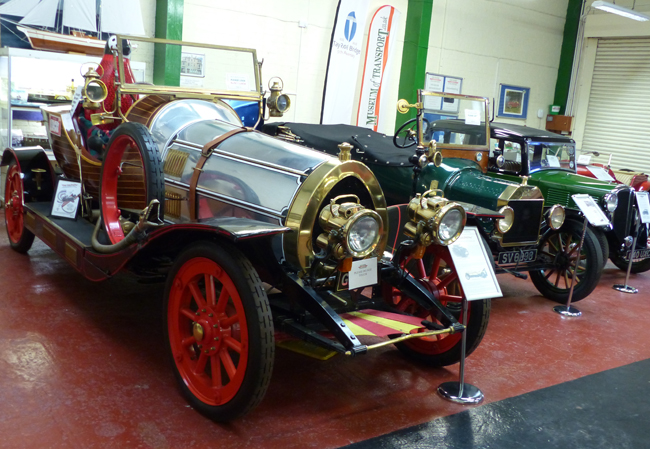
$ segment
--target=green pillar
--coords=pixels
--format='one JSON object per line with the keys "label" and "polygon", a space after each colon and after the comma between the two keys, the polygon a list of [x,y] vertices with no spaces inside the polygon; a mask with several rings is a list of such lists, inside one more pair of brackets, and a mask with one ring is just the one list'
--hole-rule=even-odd
{"label": "green pillar", "polygon": [[[183,17],[184,7],[184,0],[156,0],[155,37],[163,39],[182,40]],[[153,80],[155,85],[180,86],[181,47],[177,46],[166,48],[167,46],[160,44],[156,44],[154,50],[154,73]]]}
{"label": "green pillar", "polygon": [[562,45],[554,98],[554,105],[561,105],[560,114],[564,114],[568,98],[573,62],[574,54],[577,38],[581,12],[582,4],[582,0],[569,0],[567,11]]}
{"label": "green pillar", "polygon": [[[418,89],[424,88],[430,29],[431,24],[433,0],[409,0],[407,13],[402,61],[399,86],[399,98],[405,99],[410,103],[415,103]],[[396,129],[408,120],[416,116],[415,109],[411,109],[407,114],[397,114],[396,121]]]}

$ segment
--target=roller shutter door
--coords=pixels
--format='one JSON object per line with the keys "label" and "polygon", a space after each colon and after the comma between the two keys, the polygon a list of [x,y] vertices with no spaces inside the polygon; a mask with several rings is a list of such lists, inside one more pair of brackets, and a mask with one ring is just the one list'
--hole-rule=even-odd
{"label": "roller shutter door", "polygon": [[598,44],[583,140],[582,149],[601,153],[600,157],[591,160],[606,163],[609,153],[613,154],[612,167],[616,169],[625,168],[650,173],[650,39],[600,39]]}

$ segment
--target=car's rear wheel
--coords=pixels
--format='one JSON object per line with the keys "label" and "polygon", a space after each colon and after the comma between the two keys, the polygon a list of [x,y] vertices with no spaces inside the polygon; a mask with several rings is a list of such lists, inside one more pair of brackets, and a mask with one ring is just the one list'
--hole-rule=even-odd
{"label": "car's rear wheel", "polygon": [[603,263],[602,251],[597,238],[591,230],[587,228],[582,248],[578,257],[578,247],[580,243],[583,224],[569,220],[558,231],[548,230],[541,239],[539,246],[539,251],[549,264],[549,268],[529,272],[533,283],[540,293],[547,298],[560,303],[566,303],[570,292],[573,274],[576,270],[576,278],[572,300],[574,302],[584,299],[594,290],[601,276]]}
{"label": "car's rear wheel", "polygon": [[[431,265],[425,263],[421,260],[406,260],[400,264],[402,268],[406,268],[427,290],[431,291],[458,321],[462,323],[462,304],[463,294],[453,262],[448,248],[435,245],[427,247],[427,254],[433,260]],[[406,356],[430,366],[446,366],[459,362],[461,357],[461,340],[462,334],[456,333],[407,340],[396,345]],[[478,346],[485,334],[489,318],[491,303],[489,299],[469,301],[468,307],[466,347],[466,355],[470,355]],[[440,324],[427,310],[418,305],[415,301],[398,290],[388,285],[383,285],[384,300],[392,307],[403,313],[407,313],[435,323]]]}
{"label": "car's rear wheel", "polygon": [[5,221],[6,229],[10,245],[14,250],[20,253],[26,253],[31,247],[35,237],[33,233],[24,227],[24,196],[23,183],[19,166],[14,161],[8,166],[5,183]]}
{"label": "car's rear wheel", "polygon": [[201,242],[190,247],[178,257],[168,277],[166,288],[166,330],[174,372],[183,395],[194,408],[215,421],[228,421],[248,413],[262,400],[270,381],[274,356],[274,335],[272,318],[267,297],[257,273],[248,260],[234,247],[227,247],[210,242]]}
{"label": "car's rear wheel", "polygon": [[107,145],[107,149],[102,166],[100,195],[101,201],[101,214],[110,243],[115,244],[124,239],[125,235],[120,218],[125,212],[129,211],[136,216],[141,211],[153,200],[157,199],[160,204],[160,217],[164,216],[164,178],[162,161],[156,144],[147,128],[139,123],[129,122],[120,125],[112,134]]}

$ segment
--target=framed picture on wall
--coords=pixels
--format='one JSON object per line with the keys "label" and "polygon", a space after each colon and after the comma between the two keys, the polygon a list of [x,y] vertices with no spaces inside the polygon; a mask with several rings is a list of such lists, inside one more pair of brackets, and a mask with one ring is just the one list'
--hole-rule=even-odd
{"label": "framed picture on wall", "polygon": [[199,77],[205,77],[205,55],[201,54],[191,53],[182,52],[181,59],[181,75]]}
{"label": "framed picture on wall", "polygon": [[500,84],[499,101],[499,106],[497,116],[511,118],[526,119],[529,99],[530,95],[530,88],[503,84]]}

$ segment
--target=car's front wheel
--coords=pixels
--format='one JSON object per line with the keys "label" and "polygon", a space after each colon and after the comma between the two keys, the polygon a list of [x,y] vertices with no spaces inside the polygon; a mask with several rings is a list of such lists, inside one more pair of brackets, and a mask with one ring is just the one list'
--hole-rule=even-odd
{"label": "car's front wheel", "polygon": [[168,347],[177,381],[186,400],[197,410],[212,419],[220,422],[232,420],[249,412],[262,400],[270,381],[274,357],[274,330],[268,299],[257,273],[249,261],[234,247],[207,242],[200,242],[185,250],[177,259],[168,277],[166,288],[166,332],[169,343]]}
{"label": "car's front wheel", "polygon": [[[462,322],[462,305],[463,293],[448,247],[432,245],[427,248],[426,259],[433,261],[430,265],[422,260],[407,260],[400,264],[402,268],[410,272],[427,290],[431,291],[458,321]],[[410,358],[427,365],[436,367],[452,365],[460,361],[462,345],[461,340],[462,334],[456,333],[407,340],[396,345],[400,351]],[[478,346],[485,334],[489,318],[491,302],[488,298],[469,302],[468,306],[466,346],[466,355],[470,355]],[[419,305],[412,299],[390,285],[383,285],[384,301],[401,313],[407,313],[440,325],[428,311]]]}
{"label": "car's front wheel", "polygon": [[533,283],[540,293],[547,298],[560,303],[566,303],[570,292],[574,271],[576,274],[572,300],[573,302],[581,300],[588,296],[596,287],[601,276],[603,263],[602,251],[597,238],[591,230],[587,227],[583,245],[579,255],[578,250],[582,233],[582,224],[578,222],[569,220],[558,231],[548,230],[543,236],[539,245],[539,251],[549,268],[529,272]]}
{"label": "car's front wheel", "polygon": [[[637,250],[650,249],[650,233],[648,229],[649,224],[642,224],[640,228],[636,246]],[[633,259],[630,270],[631,273],[641,273],[650,270],[650,258],[645,259]],[[629,257],[626,257],[627,254],[620,254],[617,252],[610,253],[610,258],[617,267],[622,270],[627,271],[629,263]],[[645,242],[645,245],[638,243],[640,242]]]}

